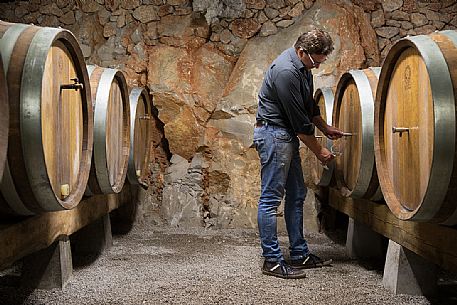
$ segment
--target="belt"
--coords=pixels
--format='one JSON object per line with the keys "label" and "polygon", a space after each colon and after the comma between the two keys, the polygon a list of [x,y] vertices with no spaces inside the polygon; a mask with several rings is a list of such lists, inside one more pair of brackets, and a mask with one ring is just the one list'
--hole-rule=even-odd
{"label": "belt", "polygon": [[265,120],[258,120],[254,125],[255,127],[270,126],[275,126],[286,130],[293,133],[293,131],[289,128],[284,127],[277,124],[271,123]]}
{"label": "belt", "polygon": [[256,128],[257,127],[261,127],[263,126],[274,125],[264,120],[259,120],[254,124]]}

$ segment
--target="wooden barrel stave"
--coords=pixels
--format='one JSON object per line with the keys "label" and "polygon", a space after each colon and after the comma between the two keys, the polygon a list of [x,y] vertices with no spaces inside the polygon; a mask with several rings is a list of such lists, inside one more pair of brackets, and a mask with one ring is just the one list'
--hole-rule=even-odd
{"label": "wooden barrel stave", "polygon": [[[444,199],[446,203],[441,210],[441,213],[446,215],[444,216],[440,216],[440,218],[447,219],[442,222],[443,225],[453,225],[457,224],[457,209],[455,204],[453,203],[457,197],[457,141],[455,141],[455,151],[453,163],[453,168],[450,181],[445,199]],[[445,56],[448,66],[453,67],[457,67],[457,57],[455,54],[457,47],[457,31],[447,30],[431,35],[436,42],[439,39],[444,39],[445,45],[439,46]],[[455,102],[457,103],[457,69],[449,69],[453,85]]]}
{"label": "wooden barrel stave", "polygon": [[379,68],[372,68],[363,70],[352,70],[342,75],[337,86],[333,116],[333,121],[335,125],[345,132],[349,132],[354,135],[339,141],[346,141],[343,155],[336,158],[336,163],[335,174],[338,186],[339,186],[343,195],[358,198],[363,198],[375,200],[381,199],[376,172],[374,156],[374,142],[373,138],[374,130],[374,95],[376,91],[377,80],[379,73]]}
{"label": "wooden barrel stave", "polygon": [[[10,43],[13,47],[7,51],[11,54],[6,54],[8,66],[5,66],[7,73],[8,94],[10,115],[10,127],[8,151],[7,168],[4,174],[0,188],[5,199],[12,209],[19,214],[25,215],[29,215],[40,211],[40,206],[34,197],[30,184],[26,175],[26,168],[22,156],[22,140],[20,130],[20,88],[22,73],[21,67],[25,65],[25,60],[28,49],[28,43],[36,32],[39,30],[39,27],[9,24],[5,28],[6,31],[3,36],[2,41],[8,38],[17,39]],[[12,60],[15,64],[10,64]],[[10,37],[7,35],[12,32]],[[24,203],[27,202],[27,207]],[[3,50],[1,52],[3,56]]]}
{"label": "wooden barrel stave", "polygon": [[0,55],[0,109],[2,109],[0,116],[0,182],[1,182],[6,162],[8,142],[9,118],[8,96],[7,93],[7,85],[4,71],[3,66],[2,58]]}
{"label": "wooden barrel stave", "polygon": [[[455,174],[456,143],[455,104],[454,90],[456,86],[456,77],[451,75],[448,63],[457,61],[456,46],[442,41],[442,33],[427,36],[423,35],[405,38],[396,43],[387,56],[380,77],[380,83],[376,100],[375,131],[376,160],[380,182],[387,203],[392,212],[400,219],[433,222],[445,222],[457,207],[451,199],[456,195],[455,188],[449,189],[451,179]],[[400,127],[409,128],[402,139],[393,136],[391,127]],[[411,76],[403,77],[403,87],[393,81],[401,77],[397,75],[402,72]],[[412,109],[405,114],[398,111],[403,104]],[[393,114],[389,110],[394,101],[397,105]],[[400,87],[395,94],[395,86]]]}
{"label": "wooden barrel stave", "polygon": [[[334,94],[331,88],[318,88],[315,93],[314,98],[320,109],[322,118],[328,123],[326,124],[332,125],[332,116],[334,100]],[[312,167],[312,173],[313,179],[315,184],[319,186],[328,186],[330,183],[332,178],[335,165],[334,161],[327,164],[327,169],[325,169],[317,158],[314,158],[315,161]],[[332,141],[325,136],[320,130],[316,128],[315,135],[319,137],[318,140],[323,147],[331,148]]]}
{"label": "wooden barrel stave", "polygon": [[[9,166],[8,159],[5,163],[5,168],[2,174],[2,179],[0,179],[0,210],[2,214],[8,214],[31,215],[35,214],[23,204],[14,185]],[[9,42],[18,40],[19,35],[27,28],[31,26],[20,23],[13,27],[12,24],[0,22],[0,46],[1,54],[3,61],[2,68],[6,77],[8,71],[11,55],[16,44]],[[8,86],[6,86],[6,90],[8,90]],[[8,108],[8,116],[10,110]]]}
{"label": "wooden barrel stave", "polygon": [[92,96],[94,104],[94,145],[93,162],[87,190],[85,194],[100,194],[119,193],[121,190],[126,178],[129,154],[130,152],[130,111],[127,84],[123,74],[120,70],[88,66],[92,90]]}
{"label": "wooden barrel stave", "polygon": [[[0,22],[0,28],[3,46],[8,44],[9,48],[1,49],[9,57],[7,77],[10,107],[10,115],[13,119],[10,123],[11,132],[9,137],[8,162],[8,172],[3,176],[9,181],[2,181],[1,189],[4,199],[15,213],[21,215],[66,209],[70,209],[77,205],[81,199],[88,176],[92,146],[92,113],[89,92],[89,81],[83,60],[82,53],[76,40],[70,32],[60,29],[45,28]],[[51,93],[47,82],[50,78],[45,75],[46,68],[52,66],[50,54],[59,46],[65,49],[75,63],[74,68],[82,84],[81,99],[80,112],[82,121],[77,128],[82,133],[77,150],[78,156],[73,172],[74,180],[67,187],[68,196],[62,196],[59,179],[53,179],[53,166],[49,164],[54,154],[55,147],[63,147],[58,143],[54,146],[46,147],[46,137],[49,131],[45,126],[49,119],[45,112],[48,92],[57,105],[64,104],[68,101],[65,96],[60,96],[61,89],[56,89]],[[68,155],[66,162],[72,162],[73,157]],[[62,154],[57,153],[57,162]],[[50,70],[48,76],[56,70]],[[64,128],[54,128],[62,131]],[[55,170],[61,166],[54,166]],[[65,168],[67,164],[61,164]]]}
{"label": "wooden barrel stave", "polygon": [[129,163],[127,176],[130,183],[135,184],[142,183],[145,177],[149,160],[149,152],[151,139],[150,134],[152,127],[152,104],[148,92],[145,88],[132,88],[130,95],[130,112],[131,110],[130,133],[131,141]]}

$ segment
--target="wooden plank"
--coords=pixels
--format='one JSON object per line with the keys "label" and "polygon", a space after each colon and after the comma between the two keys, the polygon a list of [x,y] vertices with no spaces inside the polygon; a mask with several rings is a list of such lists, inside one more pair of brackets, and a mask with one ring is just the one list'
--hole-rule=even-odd
{"label": "wooden plank", "polygon": [[445,269],[453,272],[457,272],[457,229],[430,223],[422,223],[410,221],[404,221],[397,218],[391,213],[387,205],[375,203],[367,200],[346,198],[341,196],[338,191],[334,189],[330,189],[329,204],[334,208],[354,219],[368,226],[375,231],[394,241],[421,256],[430,260]]}
{"label": "wooden plank", "polygon": [[75,209],[56,212],[46,213],[25,219],[25,220],[17,223],[0,225],[0,259],[0,270],[10,265],[19,259],[27,255],[50,246],[60,235],[70,235],[75,232],[113,210],[119,207],[123,203],[118,199],[119,195],[113,194],[108,195],[98,195],[82,201]]}

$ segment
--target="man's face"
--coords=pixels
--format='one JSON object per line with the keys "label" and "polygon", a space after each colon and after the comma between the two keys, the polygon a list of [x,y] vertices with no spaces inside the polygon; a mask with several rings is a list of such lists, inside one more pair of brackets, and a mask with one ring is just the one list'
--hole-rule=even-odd
{"label": "man's face", "polygon": [[314,68],[319,68],[320,64],[324,62],[327,58],[327,56],[326,55],[318,54],[309,54],[305,52],[301,47],[299,50],[299,57],[308,70],[310,70]]}

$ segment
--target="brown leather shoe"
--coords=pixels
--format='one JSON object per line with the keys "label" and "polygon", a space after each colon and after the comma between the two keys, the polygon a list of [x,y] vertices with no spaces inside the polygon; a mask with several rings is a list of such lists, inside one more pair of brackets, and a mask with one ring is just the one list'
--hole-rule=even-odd
{"label": "brown leather shoe", "polygon": [[306,276],[304,270],[292,268],[291,266],[287,265],[285,261],[273,262],[271,262],[265,261],[262,268],[262,273],[264,274],[286,279],[294,279],[305,278]]}

